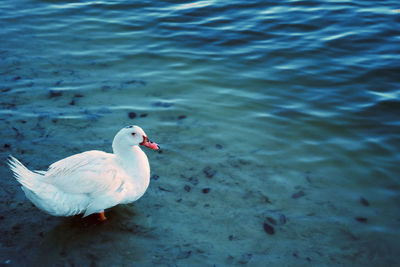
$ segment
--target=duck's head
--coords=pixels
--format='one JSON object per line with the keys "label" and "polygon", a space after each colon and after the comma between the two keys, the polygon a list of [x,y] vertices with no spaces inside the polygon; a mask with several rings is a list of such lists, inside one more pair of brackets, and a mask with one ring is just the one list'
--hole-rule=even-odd
{"label": "duck's head", "polygon": [[143,129],[138,126],[134,125],[130,125],[120,130],[117,134],[114,139],[113,146],[117,143],[122,145],[133,146],[140,145],[153,149],[160,149],[159,145],[150,141],[147,136],[143,130]]}

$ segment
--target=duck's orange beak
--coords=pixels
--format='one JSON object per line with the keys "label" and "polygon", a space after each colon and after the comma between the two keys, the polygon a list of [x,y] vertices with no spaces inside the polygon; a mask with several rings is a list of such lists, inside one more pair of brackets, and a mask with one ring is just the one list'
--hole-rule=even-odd
{"label": "duck's orange beak", "polygon": [[155,143],[150,141],[147,137],[148,136],[143,136],[143,142],[139,144],[142,145],[151,149],[156,149],[154,150],[160,149],[159,145]]}

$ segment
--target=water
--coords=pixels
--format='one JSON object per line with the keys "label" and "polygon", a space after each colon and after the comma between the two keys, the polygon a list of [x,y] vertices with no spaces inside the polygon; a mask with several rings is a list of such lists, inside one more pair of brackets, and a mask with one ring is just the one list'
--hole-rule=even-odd
{"label": "water", "polygon": [[[400,111],[400,14],[398,1],[201,1],[190,3],[175,1],[142,1],[137,3],[124,1],[21,1],[0,2],[1,175],[0,262],[11,266],[54,265],[214,266],[306,266],[310,265],[397,266],[399,253],[400,199],[399,162],[400,133],[398,115]],[[133,205],[118,206],[107,211],[108,221],[102,225],[78,217],[66,218],[52,217],[40,212],[27,201],[5,164],[6,156],[11,153],[33,169],[43,169],[56,160],[90,149],[110,151],[112,138],[119,129],[130,124],[140,125],[152,139],[162,146],[162,153],[146,150],[152,169],[152,182],[144,197]]]}

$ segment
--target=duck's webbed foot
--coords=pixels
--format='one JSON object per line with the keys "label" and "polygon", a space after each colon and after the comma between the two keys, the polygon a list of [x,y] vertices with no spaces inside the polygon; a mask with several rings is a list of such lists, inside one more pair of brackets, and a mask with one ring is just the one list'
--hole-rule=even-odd
{"label": "duck's webbed foot", "polygon": [[98,219],[103,222],[104,221],[108,220],[107,219],[104,213],[104,211],[101,212],[97,214],[99,214],[99,218]]}

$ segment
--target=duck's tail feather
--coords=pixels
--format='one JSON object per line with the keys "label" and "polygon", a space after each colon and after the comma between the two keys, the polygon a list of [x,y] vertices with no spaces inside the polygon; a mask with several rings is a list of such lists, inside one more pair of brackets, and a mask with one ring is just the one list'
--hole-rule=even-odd
{"label": "duck's tail feather", "polygon": [[40,181],[43,174],[31,171],[26,167],[17,159],[10,155],[9,154],[8,164],[16,180],[21,184],[21,188],[24,192],[27,198],[40,209],[47,211],[47,209],[40,203],[44,201],[42,197],[43,195],[43,183]]}
{"label": "duck's tail feather", "polygon": [[31,171],[27,168],[18,160],[12,156],[10,155],[8,159],[8,164],[13,173],[14,176],[19,183],[24,187],[34,192],[36,187],[37,189],[37,185],[40,181],[40,178],[44,175]]}
{"label": "duck's tail feather", "polygon": [[17,159],[10,155],[8,159],[8,164],[18,182],[22,185],[21,187],[28,199],[38,208],[52,215],[59,216],[66,216],[78,214],[84,212],[85,205],[81,206],[80,203],[84,203],[88,200],[86,195],[67,195],[61,191],[56,189],[54,186],[44,181],[45,171],[31,171],[27,168],[19,161]]}

